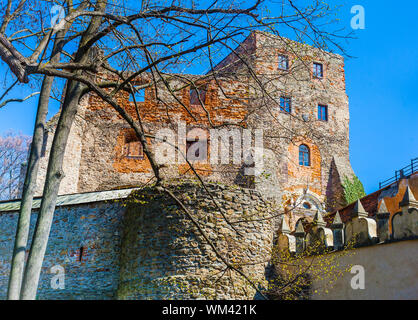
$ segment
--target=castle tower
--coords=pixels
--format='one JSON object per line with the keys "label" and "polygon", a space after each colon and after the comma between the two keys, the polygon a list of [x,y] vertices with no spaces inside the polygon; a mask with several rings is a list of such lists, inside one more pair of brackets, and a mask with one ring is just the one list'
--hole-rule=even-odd
{"label": "castle tower", "polygon": [[[313,47],[263,32],[255,32],[250,35],[235,51],[224,59],[217,67],[220,72],[238,80],[247,77],[252,99],[251,125],[264,130],[264,148],[272,151],[277,159],[275,165],[275,173],[278,178],[282,199],[295,216],[300,209],[303,214],[313,216],[317,209],[321,211],[338,209],[347,204],[345,190],[347,181],[352,182],[355,177],[349,159],[349,106],[345,86],[344,58],[339,55],[323,51]],[[272,185],[276,190],[271,190],[272,194],[277,191],[277,186]],[[249,76],[249,69],[256,74]]]}
{"label": "castle tower", "polygon": [[[193,161],[195,168],[204,180],[228,184],[234,184],[257,189],[266,197],[275,198],[291,214],[290,228],[294,228],[294,224],[300,216],[313,217],[316,211],[336,209],[346,204],[344,193],[344,183],[355,178],[349,159],[349,107],[345,87],[344,59],[339,55],[322,51],[313,47],[261,32],[254,32],[231,54],[219,63],[215,68],[216,75],[197,76],[193,75],[167,75],[170,90],[162,83],[145,88],[137,98],[140,114],[146,131],[151,135],[157,134],[162,128],[172,130],[173,135],[168,137],[186,154],[197,140],[205,142],[207,159]],[[104,190],[136,185],[149,181],[152,176],[151,166],[143,152],[139,141],[131,129],[111,107],[105,104],[96,95],[92,94],[84,97],[80,107],[78,121],[73,126],[71,139],[66,151],[67,162],[63,164],[66,177],[61,186],[60,194]],[[261,173],[250,180],[244,173],[246,166],[241,163],[234,163],[232,155],[227,163],[211,163],[212,149],[222,150],[222,143],[238,143],[244,152],[248,151],[241,143],[241,138],[245,135],[243,127],[250,130],[252,135],[258,130],[262,131],[263,147],[263,165]],[[187,163],[177,154],[175,163],[166,165],[162,169],[162,176],[181,179],[193,176]],[[137,117],[133,101],[128,92],[119,94],[118,99],[135,120]],[[238,125],[213,135],[213,126],[226,123]],[[136,85],[150,82],[151,77],[145,75],[136,81]],[[47,156],[52,140],[51,134],[44,144]],[[42,176],[39,180],[38,194],[42,194]],[[157,148],[156,142],[149,139],[151,148]],[[226,140],[222,140],[222,135],[227,135]]]}

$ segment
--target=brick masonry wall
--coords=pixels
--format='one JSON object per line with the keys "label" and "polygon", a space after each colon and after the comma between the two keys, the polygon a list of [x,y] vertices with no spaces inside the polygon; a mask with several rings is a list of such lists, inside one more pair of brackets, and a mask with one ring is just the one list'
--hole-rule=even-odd
{"label": "brick masonry wall", "polygon": [[[145,101],[137,103],[146,132],[152,135],[160,128],[169,128],[177,132],[177,120],[185,121],[189,129],[198,128],[208,131],[210,125],[237,124],[250,129],[262,129],[264,137],[265,175],[257,178],[251,186],[268,196],[276,198],[285,207],[293,202],[308,188],[311,196],[326,204],[328,210],[334,210],[337,203],[341,203],[341,181],[346,173],[353,175],[349,158],[349,113],[348,98],[345,91],[344,59],[338,55],[329,53],[286,39],[281,39],[262,32],[257,32],[250,35],[237,50],[238,54],[246,57],[244,63],[234,55],[227,56],[216,68],[223,73],[217,78],[189,75],[168,75],[168,83],[178,100],[177,101],[163,83],[157,83],[157,90],[152,86],[145,89]],[[106,190],[126,186],[140,185],[152,179],[152,171],[147,159],[128,159],[122,153],[125,133],[130,129],[116,112],[94,95],[89,95],[80,106],[79,124],[74,125],[67,150],[68,155],[63,169],[67,176],[61,184],[60,193],[67,193]],[[242,165],[211,163],[195,163],[196,170],[206,181],[242,184]],[[165,165],[161,173],[163,177],[174,180],[184,177],[193,177],[188,164]],[[190,87],[192,83],[198,86],[207,85],[204,106],[190,106]],[[298,148],[302,144],[309,145],[311,153],[311,166],[302,168],[299,164]],[[118,97],[119,103],[136,119],[137,115],[128,93],[121,93]],[[290,114],[281,111],[278,104],[281,95],[291,98],[292,110]],[[325,76],[319,80],[312,76],[313,62],[323,63]],[[289,71],[283,71],[278,69],[278,53],[289,56]],[[317,120],[317,104],[328,105],[328,121]],[[255,71],[256,79],[248,74],[249,67]],[[137,82],[144,83],[150,80],[145,76]],[[180,149],[185,153],[185,142],[181,141]],[[41,170],[41,177],[46,172],[45,162]],[[338,165],[332,167],[333,159],[338,159]],[[156,143],[150,139],[151,152]],[[209,151],[212,143],[209,137],[208,144]],[[189,108],[190,114],[179,102]],[[176,134],[173,141],[178,142]]]}
{"label": "brick masonry wall", "polygon": [[[131,131],[128,126],[113,109],[106,105],[96,96],[92,95],[85,112],[85,124],[82,138],[83,144],[79,169],[78,192],[103,190],[123,186],[139,185],[148,181],[153,177],[150,164],[147,159],[127,159],[122,152],[125,132]],[[178,139],[178,121],[183,122],[187,127],[188,132],[192,129],[204,129],[208,133],[209,120],[216,125],[227,122],[232,123],[242,123],[245,119],[247,112],[238,98],[245,99],[247,89],[244,84],[225,80],[223,87],[228,89],[223,91],[215,85],[214,81],[209,82],[205,102],[205,108],[210,114],[209,118],[203,108],[198,106],[190,106],[190,99],[189,88],[179,90],[178,96],[191,111],[196,120],[192,118],[180,104],[172,101],[173,97],[162,86],[158,91],[165,101],[170,101],[170,116],[167,115],[167,106],[156,102],[154,88],[145,89],[145,102],[139,102],[139,111],[147,133],[153,135],[160,129],[168,128],[174,131],[174,144]],[[198,172],[208,181],[227,182],[234,181],[240,170],[240,165],[223,164],[215,165],[210,164],[209,159],[195,163]],[[192,173],[188,165],[184,164],[166,165],[162,170],[162,176],[168,178],[192,177]],[[133,102],[129,101],[129,95],[125,93],[117,97],[133,118],[137,118]],[[182,152],[186,154],[186,144],[184,140],[179,147]],[[156,143],[148,138],[152,150]],[[173,79],[171,85],[176,89],[176,83]],[[227,98],[224,94],[233,96],[237,99]],[[210,151],[210,137],[207,145]],[[173,148],[169,152],[176,152]]]}
{"label": "brick masonry wall", "polygon": [[[290,196],[296,198],[305,187],[309,186],[310,191],[320,199],[325,200],[330,174],[331,163],[334,156],[341,157],[342,166],[351,167],[348,157],[349,153],[349,116],[348,99],[345,92],[344,61],[341,56],[324,52],[314,48],[286,39],[281,39],[262,32],[256,34],[256,49],[254,66],[264,91],[254,82],[250,84],[255,106],[260,106],[249,122],[251,126],[264,128],[265,135],[272,139],[265,139],[266,147],[274,151],[279,163],[280,173],[283,177],[281,187],[284,192],[284,199]],[[306,144],[311,148],[311,167],[303,167],[299,166],[298,148],[300,144]],[[291,97],[292,106],[291,114],[281,112],[277,104],[281,96]],[[323,63],[324,69],[324,79],[316,79],[312,77],[313,62]],[[328,122],[317,120],[317,104],[323,104],[328,106]],[[289,71],[278,70],[278,54],[286,54],[289,58]]]}

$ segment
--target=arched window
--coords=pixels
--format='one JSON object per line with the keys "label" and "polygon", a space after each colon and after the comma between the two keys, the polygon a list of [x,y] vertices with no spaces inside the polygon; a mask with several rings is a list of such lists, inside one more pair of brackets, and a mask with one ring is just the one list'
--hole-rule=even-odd
{"label": "arched window", "polygon": [[306,145],[302,144],[299,148],[299,164],[302,166],[310,166],[310,153],[309,149]]}
{"label": "arched window", "polygon": [[305,201],[303,204],[303,207],[306,209],[311,209],[311,204],[310,203]]}

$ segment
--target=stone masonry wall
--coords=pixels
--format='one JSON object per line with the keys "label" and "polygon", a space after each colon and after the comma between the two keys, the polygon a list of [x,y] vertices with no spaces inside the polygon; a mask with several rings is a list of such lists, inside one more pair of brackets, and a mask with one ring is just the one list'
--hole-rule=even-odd
{"label": "stone masonry wall", "polygon": [[[154,189],[148,189],[137,193],[132,199],[126,213],[122,238],[120,282],[117,295],[119,299],[251,299],[257,296],[255,290],[244,278],[233,271],[228,271],[222,276],[225,266],[189,219],[172,198],[165,193],[158,192]],[[192,215],[198,222],[203,231],[226,259],[242,269],[255,284],[261,288],[266,286],[265,273],[273,243],[276,218],[262,219],[274,216],[272,204],[265,201],[257,191],[213,184],[207,186],[230,222],[244,221],[234,225],[240,236],[227,224],[206,192],[199,185],[192,183],[183,184],[169,187],[185,204]]]}
{"label": "stone masonry wall", "polygon": [[[274,150],[279,162],[278,166],[281,170],[280,174],[283,178],[281,187],[284,192],[284,200],[288,197],[296,197],[307,186],[320,200],[326,200],[325,196],[329,181],[331,163],[334,156],[340,156],[342,165],[352,169],[348,158],[349,152],[349,113],[348,100],[345,89],[344,61],[341,56],[322,51],[318,49],[282,38],[282,39],[262,32],[256,34],[256,50],[254,66],[256,70],[258,81],[262,83],[262,88],[254,81],[250,81],[250,91],[254,97],[254,106],[261,106],[249,121],[249,125],[263,128],[265,137],[272,137],[265,140],[267,148]],[[311,150],[311,166],[302,168],[299,164],[298,149],[301,144],[306,144]],[[278,104],[280,96],[291,97],[291,114],[280,111]],[[289,56],[289,71],[283,71],[278,68],[278,54]],[[322,63],[324,70],[324,78],[318,79],[313,77],[312,72],[314,62]],[[326,105],[328,109],[328,121],[318,120],[317,111],[318,104]]]}
{"label": "stone masonry wall", "polygon": [[[57,207],[40,279],[38,299],[184,299],[188,298],[213,299],[230,299],[234,298],[251,299],[257,297],[255,289],[243,278],[234,271],[228,271],[219,278],[225,266],[177,204],[165,193],[150,187],[136,192],[126,199]],[[265,201],[258,191],[209,183],[208,188],[225,215],[239,233],[239,236],[224,220],[209,196],[200,186],[193,183],[184,182],[175,186],[169,185],[170,190],[180,198],[219,252],[232,264],[243,271],[260,288],[266,286],[265,272],[270,256],[278,218],[274,216],[274,204]],[[17,212],[0,212],[0,298],[5,300],[17,219]],[[51,286],[51,266],[63,266],[65,273],[65,288],[53,290]],[[33,233],[36,217],[36,213],[32,215],[30,238]]]}
{"label": "stone masonry wall", "polygon": [[[121,224],[124,209],[118,203],[95,203],[62,207],[57,208],[52,225],[50,237],[42,269],[38,294],[38,299],[113,299],[118,285],[119,273],[120,238]],[[6,298],[10,266],[18,217],[18,212],[6,213],[0,212],[0,299]],[[56,265],[63,266],[65,273],[65,288],[54,290],[51,286],[51,281],[56,274],[51,273],[51,268]],[[30,233],[31,239],[36,221],[36,212],[32,215]]]}
{"label": "stone masonry wall", "polygon": [[[129,159],[123,155],[123,146],[124,136],[127,132],[132,131],[116,112],[93,94],[89,99],[85,117],[86,125],[82,138],[83,143],[79,170],[78,191],[81,192],[103,190],[124,186],[140,185],[150,180],[153,175],[150,164],[146,157],[142,159]],[[247,112],[240,101],[225,97],[224,93],[244,99],[247,87],[243,84],[229,81],[223,85],[227,90],[223,91],[215,85],[215,81],[209,81],[205,101],[205,108],[210,113],[209,117],[203,108],[198,106],[190,106],[190,88],[179,89],[178,96],[191,111],[196,120],[191,117],[181,104],[172,101],[173,97],[163,87],[158,90],[160,98],[166,101],[170,101],[169,117],[166,105],[157,102],[154,89],[150,88],[145,89],[145,101],[138,102],[140,114],[147,134],[153,135],[160,129],[168,128],[174,131],[173,141],[177,144],[178,136],[178,120],[188,126],[186,136],[193,129],[204,129],[208,134],[209,119],[215,124],[228,123],[240,123],[245,120]],[[208,159],[194,163],[198,173],[206,180],[227,183],[235,179],[241,166],[226,164],[212,165]],[[162,168],[161,176],[169,178],[191,177],[192,173],[186,163],[166,165]],[[137,118],[134,103],[129,100],[129,93],[123,93],[117,98],[135,120]],[[184,138],[178,145],[182,153],[186,154],[186,142]],[[173,88],[184,86],[181,82],[174,79],[170,82]],[[155,150],[155,141],[148,139],[151,150]],[[176,152],[175,148],[170,148],[169,152]],[[209,151],[211,142],[209,137],[208,142]],[[181,156],[176,157],[181,160]]]}

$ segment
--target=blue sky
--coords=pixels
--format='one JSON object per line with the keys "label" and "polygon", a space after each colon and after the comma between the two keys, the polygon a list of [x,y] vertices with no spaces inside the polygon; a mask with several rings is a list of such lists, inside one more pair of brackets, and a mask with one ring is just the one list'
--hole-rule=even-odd
{"label": "blue sky", "polygon": [[363,183],[367,193],[377,190],[379,181],[389,178],[394,174],[394,170],[402,168],[409,163],[411,158],[418,157],[418,136],[417,131],[418,117],[418,21],[416,14],[418,7],[418,1],[404,1],[394,4],[390,1],[346,1],[347,24],[351,18],[350,9],[353,4],[361,4],[365,9],[366,26],[364,30],[357,30],[355,33],[358,39],[349,41],[349,54],[357,58],[346,59],[346,77],[347,93],[349,97],[351,121],[350,126],[350,159],[355,172]]}
{"label": "blue sky", "polygon": [[[379,181],[384,180],[392,176],[395,170],[407,165],[411,158],[418,157],[418,137],[417,132],[418,112],[418,20],[415,16],[418,11],[418,2],[413,0],[403,1],[395,4],[391,1],[337,1],[345,4],[340,10],[341,23],[349,28],[352,15],[349,9],[354,5],[362,5],[365,10],[366,25],[364,30],[355,30],[355,38],[344,45],[349,54],[356,58],[346,58],[346,82],[350,105],[351,118],[350,127],[350,159],[355,172],[363,183],[367,193],[377,190]],[[0,134],[10,129],[31,135],[33,127],[37,97],[25,102],[12,104],[0,110]],[[32,91],[28,88],[18,87],[11,96],[23,97]],[[56,103],[49,113],[54,114],[57,110]],[[6,71],[0,66],[0,76]],[[4,87],[0,87],[0,92],[4,92]]]}

